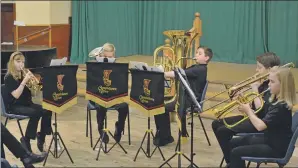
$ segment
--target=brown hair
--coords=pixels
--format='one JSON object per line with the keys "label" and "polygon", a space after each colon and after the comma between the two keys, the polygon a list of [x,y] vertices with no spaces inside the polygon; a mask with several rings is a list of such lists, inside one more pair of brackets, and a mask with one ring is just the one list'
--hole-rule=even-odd
{"label": "brown hair", "polygon": [[260,63],[267,69],[275,66],[279,66],[280,64],[280,59],[275,53],[271,52],[268,52],[264,53],[256,57],[256,60]]}
{"label": "brown hair", "polygon": [[208,56],[209,58],[207,62],[207,63],[211,60],[213,56],[213,52],[212,49],[205,46],[201,46],[196,49],[200,49],[200,48],[204,50],[205,56]]}
{"label": "brown hair", "polygon": [[11,54],[9,62],[7,64],[7,74],[5,75],[9,75],[9,74],[13,76],[13,78],[17,80],[20,79],[21,79],[21,74],[17,72],[16,68],[14,64],[14,60],[24,60],[25,62],[25,58],[24,55],[20,52],[16,51],[18,52],[15,52]]}

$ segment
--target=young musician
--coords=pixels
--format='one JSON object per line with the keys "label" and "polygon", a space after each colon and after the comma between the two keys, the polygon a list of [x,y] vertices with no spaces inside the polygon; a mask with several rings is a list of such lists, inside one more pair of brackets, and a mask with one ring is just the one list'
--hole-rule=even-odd
{"label": "young musician", "polygon": [[[20,115],[28,116],[30,117],[24,138],[21,138],[21,142],[28,151],[32,152],[31,147],[30,140],[37,138],[37,146],[40,151],[43,151],[43,147],[45,140],[45,136],[52,134],[51,122],[52,112],[47,110],[43,109],[41,105],[35,104],[32,101],[32,97],[31,92],[26,85],[33,76],[31,72],[26,73],[28,74],[23,74],[22,69],[24,66],[25,59],[24,55],[20,52],[15,52],[11,54],[10,59],[8,63],[8,70],[6,75],[4,79],[5,86],[7,93],[3,95],[7,97],[3,97],[7,109],[9,113]],[[38,122],[40,118],[42,118],[41,123],[41,128],[39,133],[37,133]]]}
{"label": "young musician", "polygon": [[269,80],[269,85],[270,91],[272,95],[270,99],[270,104],[268,108],[268,112],[266,113],[265,117],[261,119],[254,114],[254,110],[250,108],[250,104],[241,104],[239,110],[245,113],[248,117],[254,127],[258,131],[264,131],[264,136],[248,136],[231,139],[231,143],[230,168],[245,168],[245,161],[240,158],[244,156],[251,157],[280,158],[285,157],[286,152],[292,136],[293,134],[291,129],[292,125],[292,113],[291,113],[293,105],[296,103],[296,92],[295,88],[294,77],[289,68],[281,68],[275,67],[270,71]]}
{"label": "young musician", "polygon": [[5,158],[4,147],[3,149],[3,144],[11,151],[16,158],[20,158],[25,168],[26,167],[33,167],[32,164],[41,162],[45,159],[46,155],[46,154],[44,151],[41,155],[37,155],[33,153],[26,151],[16,138],[12,135],[6,127],[1,123],[1,158]]}
{"label": "young musician", "polygon": [[[212,125],[213,131],[216,137],[223,152],[224,158],[227,164],[231,161],[229,160],[230,150],[230,141],[235,134],[240,133],[250,133],[257,132],[257,131],[249,120],[247,120],[236,126],[230,129],[226,128],[224,124],[222,119],[218,120],[213,120]],[[256,72],[259,74],[264,74],[269,72],[269,71],[271,67],[280,65],[280,61],[279,57],[275,55],[275,53],[270,52],[257,56],[257,59],[256,57],[257,63]],[[260,93],[268,89],[268,85],[269,81],[267,80],[262,83],[258,82],[255,83],[251,85],[252,91]],[[257,115],[260,119],[264,117],[268,107],[268,101],[270,96],[270,92],[266,92],[262,98],[265,102],[263,108],[257,114]],[[244,117],[241,115],[239,116],[235,116],[226,118],[227,123],[234,123],[241,120]],[[261,104],[260,99],[255,99],[252,105],[254,110],[260,108]]]}
{"label": "young musician", "polygon": [[[207,66],[208,62],[212,59],[213,53],[211,49],[206,47],[199,47],[196,52],[195,56],[196,64],[186,69],[185,72],[191,88],[195,94],[195,97],[196,95],[198,101],[200,101],[202,93],[206,83],[207,73]],[[171,131],[169,113],[175,111],[176,100],[166,105],[165,106],[165,113],[158,115],[154,115],[157,132],[154,140],[154,144],[159,146],[163,146],[173,142],[174,140],[172,136],[171,135]],[[165,78],[175,78],[175,75],[173,71],[169,71],[164,73]],[[186,118],[181,120],[183,121],[182,125],[186,124]],[[185,131],[183,130],[182,132],[186,132],[186,129]]]}
{"label": "young musician", "polygon": [[[125,121],[127,116],[129,112],[129,108],[127,103],[124,102],[119,104],[112,106],[117,109],[118,113],[118,120],[115,124],[115,129],[114,136],[116,141],[119,142],[120,142],[123,130],[124,130],[125,125]],[[107,110],[108,109],[92,101],[90,101],[97,109],[97,116],[98,130],[101,138],[104,134],[104,130],[103,132],[104,125],[104,121],[106,114]],[[99,57],[115,58],[115,52],[116,50],[114,45],[109,43],[105,43],[103,46],[103,50],[102,53],[100,53]],[[103,141],[104,143],[108,143],[109,141],[109,136],[106,134],[104,137]]]}

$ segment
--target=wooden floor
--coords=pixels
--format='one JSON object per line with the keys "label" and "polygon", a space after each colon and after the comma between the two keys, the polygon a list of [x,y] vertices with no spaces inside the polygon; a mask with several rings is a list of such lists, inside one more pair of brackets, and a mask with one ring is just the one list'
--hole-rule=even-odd
{"label": "wooden floor", "polygon": [[[147,126],[147,117],[130,106],[131,132],[132,145],[128,144],[127,130],[125,130],[125,134],[122,138],[121,143],[128,153],[126,155],[118,145],[107,154],[100,153],[98,162],[96,159],[97,151],[93,151],[90,146],[90,139],[86,137],[86,100],[80,96],[78,104],[72,107],[61,114],[57,115],[58,125],[58,129],[75,164],[71,163],[65,151],[60,158],[55,159],[50,154],[45,167],[159,167],[163,162],[162,158],[158,151],[155,152],[151,159],[145,157],[144,153],[141,151],[135,163],[133,160],[139,147]],[[201,167],[218,167],[219,164],[222,157],[221,151],[212,131],[211,124],[212,120],[203,118],[203,122],[207,130],[207,133],[211,142],[211,146],[208,145],[198,118],[195,118],[194,139],[194,151],[196,154],[193,159],[197,165]],[[166,159],[167,159],[174,154],[175,147],[177,140],[177,124],[172,122],[172,135],[174,136],[175,142],[161,149]],[[114,132],[114,124],[117,118],[117,111],[108,111],[108,125],[112,133]],[[7,127],[19,140],[20,134],[15,121],[9,121]],[[5,146],[7,158],[10,162],[22,166],[21,162],[12,155]],[[287,167],[297,167],[298,161],[297,148]],[[92,112],[92,118],[94,141],[99,137],[96,129],[96,123],[95,112]],[[190,143],[186,143],[183,147],[185,154],[189,157],[190,149]],[[39,153],[36,145],[36,141],[31,141],[33,152]],[[170,163],[172,167],[177,167],[178,161],[176,156]],[[189,165],[189,162],[182,158],[182,166],[185,167]],[[50,142],[51,136],[48,136],[46,140],[46,147],[48,147]],[[24,132],[28,121],[22,121],[22,125]],[[152,117],[151,124],[155,134],[154,122]],[[42,167],[42,164],[37,164],[36,167]],[[273,165],[267,165],[266,168]]]}
{"label": "wooden floor", "polygon": [[[122,138],[121,143],[128,153],[126,155],[117,144],[108,154],[100,153],[98,162],[96,161],[97,151],[93,151],[90,145],[90,139],[86,135],[86,106],[87,102],[83,97],[79,97],[78,104],[58,115],[58,129],[75,164],[71,163],[65,151],[60,158],[55,159],[50,154],[45,167],[159,167],[163,162],[162,158],[157,150],[151,158],[146,158],[141,150],[135,163],[133,161],[147,127],[147,117],[134,108],[130,105],[131,133],[132,144],[128,145],[127,124],[126,125],[125,135]],[[222,158],[222,153],[216,140],[211,128],[212,118],[207,116],[202,119],[211,143],[209,147],[198,118],[194,120],[195,125],[194,132],[194,153],[195,151],[194,162],[200,167],[218,167]],[[255,65],[245,65],[226,63],[211,62],[208,66],[208,80],[213,82],[224,81],[228,83],[233,83],[238,82],[255,73]],[[167,146],[161,148],[165,158],[167,159],[173,155],[177,141],[177,123],[171,123],[172,132],[175,142]],[[136,61],[147,62],[150,66],[152,63],[152,57],[148,56],[132,56],[128,57],[121,57],[118,62],[123,62]],[[110,111],[108,114],[108,125],[112,133],[114,132],[114,124],[117,119],[117,111]],[[17,125],[15,121],[10,121],[7,127],[19,140],[20,136]],[[95,112],[92,112],[92,120],[94,140],[92,141],[95,143],[98,137],[96,118]],[[225,88],[214,84],[210,84],[207,91],[207,97],[213,94],[212,92],[218,92]],[[292,158],[286,167],[298,167],[298,150],[296,149]],[[11,154],[5,147],[7,158],[11,163],[14,163],[21,167],[22,163]],[[78,73],[82,75],[79,83],[80,87],[85,88],[83,84],[85,72],[81,71],[84,67],[82,64]],[[188,144],[183,145],[183,151],[189,158],[190,150],[190,140]],[[33,152],[39,153],[36,145],[36,141],[31,141]],[[177,167],[178,159],[176,156],[170,163],[172,167]],[[182,166],[186,168],[189,164],[188,160],[182,159]],[[48,148],[52,136],[48,136],[46,140],[46,148]],[[151,126],[155,134],[155,128],[154,119],[151,117]],[[24,132],[28,121],[22,121],[22,125]],[[275,167],[277,166],[268,164],[261,167]],[[36,97],[36,103],[39,103],[40,98]],[[298,74],[298,69],[295,69],[293,73]],[[42,162],[35,167],[42,167]],[[298,87],[298,78],[295,79]],[[256,167],[253,163],[250,167]],[[189,134],[191,129],[188,126]],[[110,143],[113,142],[110,136]],[[145,142],[144,149],[147,146]],[[152,144],[151,149],[154,149]]]}

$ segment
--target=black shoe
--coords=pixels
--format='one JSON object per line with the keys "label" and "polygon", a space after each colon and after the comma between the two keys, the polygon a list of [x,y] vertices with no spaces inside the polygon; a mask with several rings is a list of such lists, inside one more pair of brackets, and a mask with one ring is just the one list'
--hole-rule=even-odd
{"label": "black shoe", "polygon": [[31,153],[27,155],[23,158],[20,160],[24,163],[22,164],[27,168],[35,167],[32,164],[38,163],[43,161],[45,158],[47,154],[48,153],[44,152],[42,153],[40,154],[42,155],[39,155]]}
{"label": "black shoe", "polygon": [[30,145],[30,140],[25,138],[26,137],[22,137],[20,140],[21,144],[26,151],[30,153],[32,153],[31,144]]}
{"label": "black shoe", "polygon": [[159,137],[154,139],[153,144],[156,146],[164,146],[170,143],[174,142],[174,138],[172,136],[168,136],[170,137],[164,138]]}
{"label": "black shoe", "polygon": [[122,135],[122,131],[124,130],[120,130],[118,120],[115,124],[115,128],[114,137],[116,142],[119,143],[121,139]]}
{"label": "black shoe", "polygon": [[[99,131],[99,132],[101,140],[106,144],[109,143],[109,137],[107,133],[102,130]],[[103,137],[105,138],[102,138]]]}
{"label": "black shoe", "polygon": [[40,134],[40,132],[38,132],[37,135],[37,146],[40,152],[43,152],[44,150],[44,144],[45,140],[43,139],[42,138]]}

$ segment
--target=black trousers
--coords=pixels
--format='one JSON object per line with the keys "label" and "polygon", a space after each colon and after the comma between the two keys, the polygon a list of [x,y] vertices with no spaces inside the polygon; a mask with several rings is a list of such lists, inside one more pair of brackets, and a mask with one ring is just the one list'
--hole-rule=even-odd
{"label": "black trousers", "polygon": [[41,117],[41,125],[40,134],[43,135],[50,135],[52,132],[51,122],[52,112],[47,110],[43,109],[41,105],[35,104],[33,103],[29,105],[18,105],[16,104],[11,106],[11,109],[9,110],[11,114],[17,114],[27,116],[31,117],[30,118],[27,127],[25,135],[26,138],[30,139],[34,139],[36,138],[38,123]]}
{"label": "black trousers", "polygon": [[[226,128],[226,127],[223,122],[223,120],[214,120],[212,123],[212,128],[215,135],[218,141],[223,153],[226,163],[230,163],[230,154],[231,150],[230,141],[236,133],[254,133],[258,132],[255,128],[250,121],[251,120],[246,120],[240,124],[231,129]],[[232,116],[234,117],[229,117],[225,119],[228,124],[234,123],[242,119],[244,117],[242,116]]]}
{"label": "black trousers", "polygon": [[266,144],[264,140],[264,136],[244,136],[246,137],[241,137],[233,138],[230,143],[231,143],[230,167],[231,168],[245,168],[245,161],[240,158],[244,156],[251,157],[279,157],[284,157],[268,145]]}
{"label": "black trousers", "polygon": [[[115,108],[118,112],[118,128],[121,133],[124,130],[126,118],[129,112],[129,108],[127,103],[122,103],[120,104],[114,105],[113,108]],[[102,130],[104,127],[104,120],[106,116],[107,108],[104,107],[98,104],[91,101],[90,102],[96,107],[97,113],[97,117],[98,131]]]}
{"label": "black trousers", "polygon": [[11,151],[16,158],[22,158],[27,154],[26,150],[22,147],[21,143],[13,136],[5,126],[1,123],[1,158],[5,158],[5,153],[4,151],[3,144]]}

